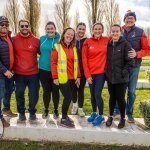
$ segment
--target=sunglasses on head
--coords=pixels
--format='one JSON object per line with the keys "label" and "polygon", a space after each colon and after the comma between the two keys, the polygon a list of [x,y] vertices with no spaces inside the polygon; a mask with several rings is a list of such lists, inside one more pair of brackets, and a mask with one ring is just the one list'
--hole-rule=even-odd
{"label": "sunglasses on head", "polygon": [[0,26],[5,27],[3,26],[7,27],[10,25],[7,23],[0,23]]}
{"label": "sunglasses on head", "polygon": [[25,28],[24,27],[28,28],[30,26],[28,25],[20,25],[21,28]]}

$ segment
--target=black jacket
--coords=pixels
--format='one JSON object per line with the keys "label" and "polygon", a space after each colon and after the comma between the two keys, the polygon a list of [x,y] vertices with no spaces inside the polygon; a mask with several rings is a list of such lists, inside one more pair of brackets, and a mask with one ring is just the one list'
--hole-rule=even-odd
{"label": "black jacket", "polygon": [[114,43],[113,43],[112,39],[109,43],[107,49],[107,61],[106,74],[107,80],[113,84],[125,83],[129,82],[129,73],[133,65],[133,59],[129,58],[128,55],[129,51],[131,51],[131,46],[126,40],[121,37],[120,37],[119,41]]}
{"label": "black jacket", "polygon": [[82,48],[84,41],[88,38],[86,37],[83,38],[79,40],[76,40],[76,45],[78,57],[79,60],[80,70],[83,70],[82,57]]}
{"label": "black jacket", "polygon": [[[4,38],[0,36],[0,78],[4,78],[4,73],[9,69],[10,63],[10,58],[9,47],[8,43],[4,40]],[[10,36],[10,32],[9,35],[9,37],[11,40]]]}

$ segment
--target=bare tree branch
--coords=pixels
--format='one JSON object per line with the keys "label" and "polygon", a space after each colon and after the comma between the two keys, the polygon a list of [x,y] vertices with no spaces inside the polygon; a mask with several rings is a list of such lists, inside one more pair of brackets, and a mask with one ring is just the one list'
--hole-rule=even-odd
{"label": "bare tree branch", "polygon": [[23,0],[23,4],[25,11],[24,15],[27,20],[29,20],[31,28],[31,32],[36,36],[39,37],[39,30],[38,32],[40,23],[41,8],[41,4],[40,0]]}
{"label": "bare tree branch", "polygon": [[90,30],[91,32],[92,26],[95,22],[102,22],[103,17],[104,13],[105,4],[105,0],[85,0],[84,3],[85,7],[87,11],[87,17]]}
{"label": "bare tree branch", "polygon": [[116,0],[107,0],[106,5],[105,13],[106,25],[106,31],[108,36],[110,33],[111,26],[116,23],[119,24],[121,24],[121,20],[119,8],[119,4],[114,1]]}
{"label": "bare tree branch", "polygon": [[6,5],[4,9],[4,14],[8,19],[10,23],[10,27],[12,31],[13,34],[16,34],[18,30],[18,24],[19,18],[20,8],[19,1],[17,0],[7,0]]}
{"label": "bare tree branch", "polygon": [[61,34],[63,30],[70,25],[70,22],[69,11],[71,7],[73,1],[71,0],[59,0],[59,4],[57,0],[55,0],[55,14],[56,14],[55,16],[56,24],[58,28],[58,30]]}

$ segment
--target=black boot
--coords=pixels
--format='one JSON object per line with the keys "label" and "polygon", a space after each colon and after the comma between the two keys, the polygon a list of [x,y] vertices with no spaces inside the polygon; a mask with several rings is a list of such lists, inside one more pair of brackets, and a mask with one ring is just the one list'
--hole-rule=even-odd
{"label": "black boot", "polygon": [[118,129],[120,129],[124,127],[125,125],[125,119],[123,118],[121,118],[119,124],[118,125]]}
{"label": "black boot", "polygon": [[45,119],[49,117],[49,110],[47,109],[45,109],[44,114],[42,116],[43,119]]}
{"label": "black boot", "polygon": [[58,109],[55,109],[54,111],[53,118],[55,119],[59,118],[59,116]]}
{"label": "black boot", "polygon": [[113,117],[108,117],[107,121],[106,122],[106,126],[109,127],[112,125]]}

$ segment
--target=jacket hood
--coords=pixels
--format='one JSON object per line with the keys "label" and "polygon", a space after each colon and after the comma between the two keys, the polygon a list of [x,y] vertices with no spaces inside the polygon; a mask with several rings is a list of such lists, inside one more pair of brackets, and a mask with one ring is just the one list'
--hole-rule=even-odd
{"label": "jacket hood", "polygon": [[[114,42],[114,44],[121,43],[125,41],[127,41],[121,36],[118,41]],[[113,40],[112,40],[110,42],[113,46]]]}
{"label": "jacket hood", "polygon": [[75,35],[77,41],[79,41],[83,39],[88,38],[86,34],[81,38],[78,37],[77,32]]}

